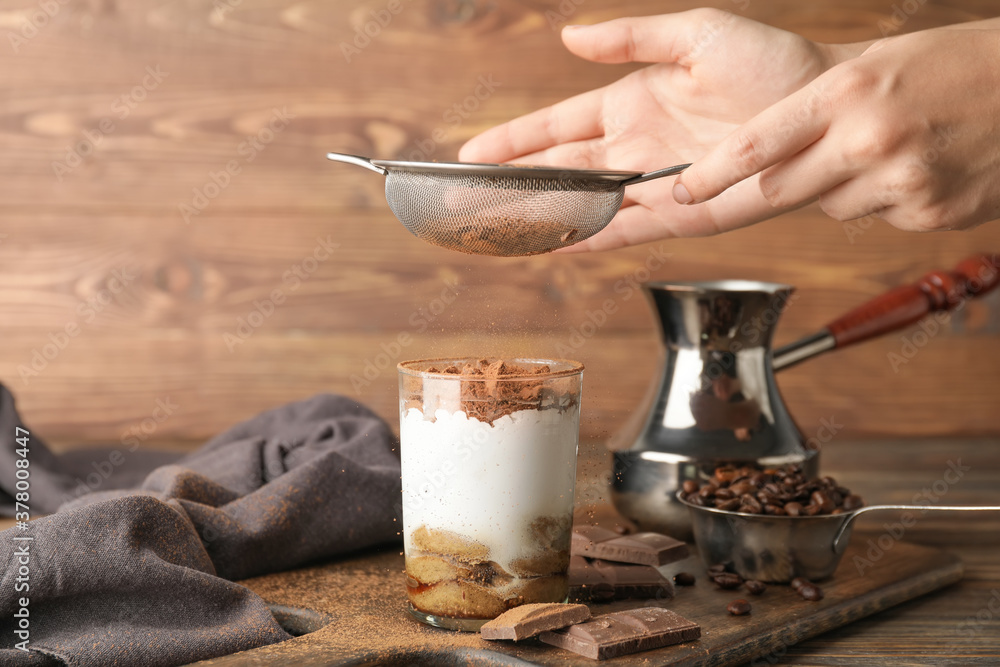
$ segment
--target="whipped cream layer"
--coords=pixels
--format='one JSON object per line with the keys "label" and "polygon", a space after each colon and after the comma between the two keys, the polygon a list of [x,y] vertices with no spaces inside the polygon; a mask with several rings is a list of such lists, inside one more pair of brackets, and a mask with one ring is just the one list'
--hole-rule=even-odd
{"label": "whipped cream layer", "polygon": [[579,425],[579,405],[566,409],[520,410],[495,420],[492,425],[468,418],[465,413],[438,409],[429,420],[418,408],[407,409],[400,421],[404,541],[410,550],[412,532],[419,527],[451,531],[489,547],[490,559],[507,569],[513,560],[536,554],[540,544],[531,524],[541,517],[570,517],[572,513]]}

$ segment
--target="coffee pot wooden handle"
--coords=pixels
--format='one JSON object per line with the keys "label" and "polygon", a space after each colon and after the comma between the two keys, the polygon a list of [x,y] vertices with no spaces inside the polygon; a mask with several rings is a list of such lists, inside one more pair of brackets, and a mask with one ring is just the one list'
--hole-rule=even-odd
{"label": "coffee pot wooden handle", "polygon": [[968,299],[983,296],[1000,285],[1000,254],[977,254],[963,260],[952,271],[931,271],[913,284],[894,288],[841,316],[816,333],[775,350],[772,359],[772,369],[778,370],[789,367],[823,352],[861,342],[911,325],[931,313],[956,309]]}
{"label": "coffee pot wooden handle", "polygon": [[952,310],[969,299],[981,296],[1000,285],[1000,254],[978,254],[965,259],[950,271],[933,271],[926,274],[915,283],[895,288],[850,311],[827,325],[826,329],[833,335],[837,349],[907,327],[933,312]]}

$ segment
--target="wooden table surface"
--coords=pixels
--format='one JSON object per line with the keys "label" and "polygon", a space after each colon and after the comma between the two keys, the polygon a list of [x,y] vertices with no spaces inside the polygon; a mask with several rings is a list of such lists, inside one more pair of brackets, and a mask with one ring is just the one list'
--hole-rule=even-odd
{"label": "wooden table surface", "polygon": [[[803,665],[1000,665],[1000,516],[993,514],[928,513],[906,532],[905,541],[943,548],[958,555],[965,563],[965,575],[961,583],[817,637],[790,648],[786,657],[776,664]],[[823,450],[822,470],[863,495],[871,503],[908,503],[927,491],[925,503],[961,505],[1000,504],[1000,443],[997,439],[870,442],[833,442]],[[880,535],[890,516],[859,521],[860,526]],[[962,471],[957,483],[949,483],[954,468]]]}
{"label": "wooden table surface", "polygon": [[[748,663],[757,667],[764,665],[1000,665],[1000,514],[926,513],[906,532],[903,541],[942,548],[959,556],[966,566],[963,580],[951,586],[775,652],[766,653]],[[925,504],[1000,505],[1000,439],[955,440],[933,440],[832,442],[823,452],[822,473],[834,475],[842,483],[862,494],[871,503],[907,503],[926,490]],[[594,505],[598,512],[607,507],[602,477],[608,466],[607,454],[597,442],[582,446],[577,499]],[[221,666],[285,664],[290,654],[267,648],[231,659],[204,662]],[[868,538],[876,542],[895,518],[891,514],[862,519],[851,546],[866,546]],[[249,585],[264,595],[280,597],[281,586],[307,574],[302,571],[249,581]],[[360,652],[372,657],[385,643],[379,628],[358,626],[352,642],[371,648]],[[465,664],[490,664],[491,657],[467,652]],[[303,606],[322,607],[326,593],[317,590],[313,605],[305,601]],[[389,664],[382,660],[366,659],[356,664]],[[580,658],[580,665],[594,662]],[[370,555],[370,560],[387,556]]]}
{"label": "wooden table surface", "polygon": [[[204,439],[263,410],[322,391],[346,393],[391,420],[397,409],[395,362],[432,356],[571,356],[587,365],[584,436],[598,438],[622,424],[654,378],[651,361],[661,350],[651,311],[632,285],[649,280],[750,279],[793,284],[799,291],[781,317],[775,343],[783,344],[812,333],[869,298],[976,252],[1000,250],[1000,223],[959,233],[913,234],[867,218],[844,225],[812,205],[760,225],[708,239],[680,238],[612,252],[513,258],[475,257],[427,245],[402,228],[386,204],[382,177],[323,159],[330,149],[386,158],[452,160],[466,139],[504,121],[616,80],[641,66],[595,64],[568,53],[559,39],[558,26],[714,6],[828,43],[865,40],[1000,14],[997,0],[399,0],[402,9],[361,54],[348,59],[341,50],[395,0],[215,0],[176,2],[144,0],[6,0],[1,4],[0,151],[0,293],[2,297],[0,376],[15,392],[24,417],[53,437],[100,441],[149,424],[160,400],[177,406],[156,426],[155,439]],[[1000,295],[999,291],[964,307],[927,332],[911,329],[782,371],[779,381],[790,409],[810,436],[832,412],[851,437],[1000,433]],[[188,223],[178,208],[217,186],[209,173],[231,181]],[[12,45],[15,37],[55,6],[58,12],[27,43]],[[53,339],[68,326],[79,333],[51,360]],[[266,123],[282,108],[295,117],[275,136]],[[264,131],[274,140],[249,157],[246,140]],[[657,167],[701,157],[680,147]],[[53,173],[68,157],[82,162],[68,174]],[[478,87],[481,77],[500,84],[488,98]],[[225,167],[233,160],[241,172],[230,180]],[[158,85],[146,68],[169,73]],[[966,380],[973,368],[983,368],[975,384]],[[338,243],[331,257],[318,243]]]}
{"label": "wooden table surface", "polygon": [[[906,531],[903,541],[942,548],[959,556],[965,564],[964,579],[954,585],[788,647],[777,654],[766,654],[749,663],[756,665],[1000,665],[1000,515],[927,513]],[[1000,438],[968,440],[832,441],[823,452],[822,470],[875,503],[905,503],[926,492],[924,504],[1000,504]],[[603,477],[608,469],[608,454],[598,442],[581,445],[577,500],[585,513],[590,505],[607,508]],[[221,665],[288,664],[289,654],[266,647],[255,652],[204,663]],[[306,574],[301,570],[250,580],[249,585],[274,602],[294,605],[295,601],[274,599],[283,581],[292,582]],[[893,515],[861,519],[852,545],[866,546],[868,538],[876,541]],[[314,601],[300,600],[296,606],[335,609],[344,591],[316,591]],[[357,627],[353,641],[360,646],[384,646],[384,631],[377,627]],[[490,664],[487,657],[470,655],[468,664]],[[384,553],[365,556],[374,560],[395,557]],[[315,627],[324,624],[321,615],[311,621]],[[365,660],[352,664],[387,664]]]}

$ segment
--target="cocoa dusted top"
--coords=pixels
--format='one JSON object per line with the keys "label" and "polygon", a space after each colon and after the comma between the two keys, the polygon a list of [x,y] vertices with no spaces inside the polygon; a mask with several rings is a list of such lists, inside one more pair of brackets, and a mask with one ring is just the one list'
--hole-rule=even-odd
{"label": "cocoa dusted top", "polygon": [[461,394],[461,409],[467,416],[492,425],[495,420],[521,410],[532,409],[557,409],[564,410],[576,404],[578,398],[574,392],[562,391],[546,381],[551,370],[548,365],[524,366],[500,359],[483,358],[475,362],[466,363],[461,367],[451,365],[441,369],[430,367],[424,372],[458,376],[462,379]]}

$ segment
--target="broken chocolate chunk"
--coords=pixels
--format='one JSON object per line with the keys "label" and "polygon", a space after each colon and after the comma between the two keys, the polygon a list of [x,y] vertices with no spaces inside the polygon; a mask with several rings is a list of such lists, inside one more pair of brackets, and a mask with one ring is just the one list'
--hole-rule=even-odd
{"label": "broken chocolate chunk", "polygon": [[581,526],[574,526],[572,530],[571,547],[571,555],[585,556],[593,558],[595,557],[593,550],[598,543],[620,537],[620,535],[613,530],[597,526],[591,526],[583,525]]}
{"label": "broken chocolate chunk", "polygon": [[489,640],[519,640],[535,636],[544,631],[554,630],[585,621],[591,617],[590,609],[584,604],[535,603],[515,607],[483,625],[480,630],[481,636]]}
{"label": "broken chocolate chunk", "polygon": [[621,564],[598,560],[591,560],[578,556],[571,556],[569,569],[570,598],[587,601],[607,601],[617,599],[653,598],[665,600],[674,598],[674,585],[655,568],[643,565]]}
{"label": "broken chocolate chunk", "polygon": [[681,560],[689,555],[687,544],[668,536],[652,532],[643,532],[627,535],[618,535],[612,530],[594,526],[576,526],[573,531],[571,554],[611,561],[653,566],[655,567]]}
{"label": "broken chocolate chunk", "polygon": [[595,617],[588,621],[560,630],[542,632],[539,638],[542,642],[577,653],[586,657],[600,660],[698,639],[701,635],[700,626],[669,610],[656,607],[648,607],[611,613]]}

